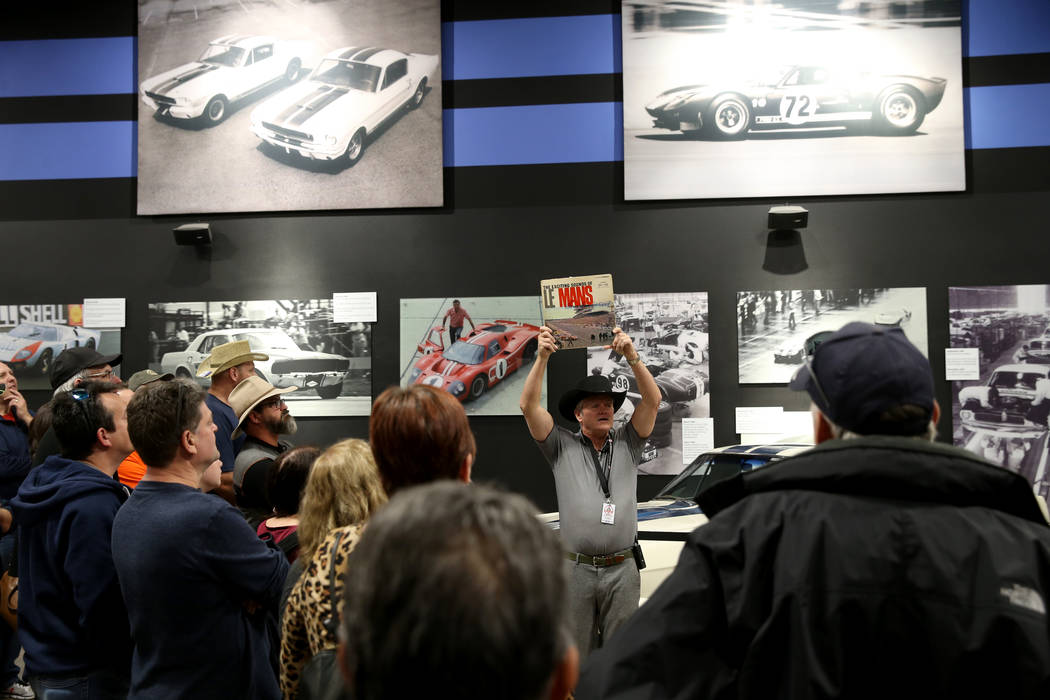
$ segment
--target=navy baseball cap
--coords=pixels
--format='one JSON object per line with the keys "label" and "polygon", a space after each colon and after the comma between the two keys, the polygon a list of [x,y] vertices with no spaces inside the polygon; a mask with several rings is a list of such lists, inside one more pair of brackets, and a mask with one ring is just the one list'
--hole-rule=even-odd
{"label": "navy baseball cap", "polygon": [[[796,373],[788,386],[795,391],[805,390],[817,406],[832,422],[845,429],[858,434],[882,434],[917,435],[924,432],[933,414],[934,394],[932,371],[928,360],[908,339],[899,327],[886,328],[860,322],[852,322],[823,338],[806,363]],[[886,410],[906,404],[924,408],[926,415],[911,421],[886,423],[879,418]]]}

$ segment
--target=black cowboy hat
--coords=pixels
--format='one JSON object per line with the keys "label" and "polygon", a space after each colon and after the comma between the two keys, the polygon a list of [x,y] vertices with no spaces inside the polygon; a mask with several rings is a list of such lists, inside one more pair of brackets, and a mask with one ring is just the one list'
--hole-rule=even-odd
{"label": "black cowboy hat", "polygon": [[589,396],[598,395],[609,395],[613,400],[614,411],[618,409],[626,399],[627,391],[614,391],[611,382],[607,377],[600,375],[589,375],[578,382],[574,388],[566,392],[559,400],[558,405],[561,415],[573,423],[577,422],[574,411],[579,401]]}

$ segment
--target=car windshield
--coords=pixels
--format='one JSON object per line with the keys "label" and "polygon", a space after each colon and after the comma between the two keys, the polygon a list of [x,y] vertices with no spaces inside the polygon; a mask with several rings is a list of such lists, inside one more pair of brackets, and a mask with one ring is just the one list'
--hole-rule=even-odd
{"label": "car windshield", "polygon": [[240,65],[246,53],[244,49],[238,47],[213,44],[208,46],[199,59],[202,62],[217,65],[235,67]]}
{"label": "car windshield", "polygon": [[1034,390],[1037,380],[1045,377],[1046,374],[1018,372],[996,372],[992,375],[989,385],[997,388],[1010,389],[1023,389]]}
{"label": "car windshield", "polygon": [[484,358],[484,347],[460,340],[453,345],[443,355],[445,359],[470,365],[479,364]]}
{"label": "car windshield", "polygon": [[32,338],[39,339],[44,337],[44,330],[42,327],[30,324],[23,324],[18,326],[17,326],[10,331],[9,335],[13,337],[26,338]]}
{"label": "car windshield", "polygon": [[776,458],[772,455],[767,455],[740,453],[702,454],[691,463],[657,495],[657,498],[665,498],[693,500],[701,490],[743,471],[749,471],[765,466]]}
{"label": "car windshield", "polygon": [[276,350],[288,350],[299,351],[301,349],[288,335],[281,331],[277,330],[269,330],[271,331],[248,333],[236,333],[232,335],[235,340],[248,340],[253,351]]}
{"label": "car windshield", "polygon": [[379,67],[357,62],[344,61],[332,59],[324,59],[313,73],[310,79],[340,87],[346,87],[368,92],[374,92],[378,84],[381,70]]}

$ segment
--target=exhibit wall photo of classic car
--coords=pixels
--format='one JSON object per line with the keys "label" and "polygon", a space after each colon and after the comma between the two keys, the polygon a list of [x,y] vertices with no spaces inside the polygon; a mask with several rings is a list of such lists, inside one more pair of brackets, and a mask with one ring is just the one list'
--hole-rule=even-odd
{"label": "exhibit wall photo of classic car", "polygon": [[425,384],[446,391],[461,401],[468,415],[520,415],[518,403],[525,377],[537,351],[540,328],[539,296],[533,297],[508,297],[458,298],[461,310],[469,315],[458,331],[458,339],[452,340],[452,318],[449,314],[454,297],[427,299],[401,299],[400,385]]}
{"label": "exhibit wall photo of classic car", "polygon": [[121,329],[86,328],[83,324],[82,303],[68,304],[7,305],[0,307],[0,360],[14,371],[21,390],[50,390],[49,375],[55,358],[65,350],[77,347],[88,347],[106,355],[121,353]]}
{"label": "exhibit wall photo of classic car", "polygon": [[369,415],[371,399],[371,324],[334,323],[331,299],[308,300],[233,301],[154,303],[149,309],[151,368],[210,386],[210,377],[197,375],[199,366],[215,347],[230,342],[247,340],[253,352],[266,354],[269,359],[254,361],[257,375],[279,388],[295,387],[296,391],[284,396],[293,414],[299,416]]}
{"label": "exhibit wall photo of classic car", "polygon": [[977,352],[978,379],[952,381],[953,443],[1023,476],[1032,484],[1034,491],[1045,498],[1050,496],[1050,477],[1047,473],[1050,402],[1050,361],[1046,350],[1050,345],[1050,285],[957,286],[949,289],[950,343],[953,348],[974,348]]}
{"label": "exhibit wall photo of classic car", "polygon": [[307,3],[268,3],[219,0],[197,5],[145,0],[139,3],[138,65],[140,102],[137,158],[138,214],[153,214],[441,206],[443,202],[440,2],[436,0],[318,0]]}
{"label": "exhibit wall photo of classic car", "polygon": [[626,200],[950,191],[965,189],[961,2],[864,3],[793,0],[777,3],[680,3],[667,0],[639,3],[624,0],[622,6],[624,162]]}

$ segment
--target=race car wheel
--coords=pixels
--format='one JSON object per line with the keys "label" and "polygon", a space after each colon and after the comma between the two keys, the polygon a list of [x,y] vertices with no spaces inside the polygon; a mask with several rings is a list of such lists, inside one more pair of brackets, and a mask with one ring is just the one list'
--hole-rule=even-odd
{"label": "race car wheel", "polygon": [[86,341],[85,346],[90,349],[95,349],[96,345],[95,339],[91,338],[90,338]]}
{"label": "race car wheel", "polygon": [[361,158],[364,148],[365,131],[362,127],[352,136],[348,143],[345,155],[348,165],[353,165]]}
{"label": "race car wheel", "polygon": [[469,389],[469,398],[473,399],[477,399],[484,393],[487,388],[487,378],[482,375],[477,375],[471,383]]}
{"label": "race car wheel", "polygon": [[48,376],[50,372],[52,363],[52,351],[49,349],[45,349],[41,355],[37,363],[37,369],[42,376]]}
{"label": "race car wheel", "polygon": [[749,107],[744,101],[734,96],[728,96],[713,104],[707,122],[716,137],[724,139],[742,138],[746,133],[750,125],[751,116]]}
{"label": "race car wheel", "polygon": [[409,105],[410,109],[416,109],[422,102],[426,93],[426,85],[427,79],[423,78],[419,83],[410,101]]}
{"label": "race car wheel", "polygon": [[301,62],[299,58],[293,58],[287,65],[284,75],[285,80],[289,83],[295,82],[299,76],[301,66]]}
{"label": "race car wheel", "polygon": [[203,116],[208,123],[213,125],[221,122],[225,117],[227,109],[227,101],[223,96],[217,95],[210,100],[205,108]]}
{"label": "race car wheel", "polygon": [[897,86],[887,91],[879,100],[875,119],[877,123],[886,134],[899,135],[913,133],[922,123],[926,114],[923,99],[914,89],[905,86]]}
{"label": "race car wheel", "polygon": [[523,362],[531,362],[535,357],[537,352],[538,342],[534,340],[529,342],[523,350],[522,359]]}
{"label": "race car wheel", "polygon": [[342,391],[342,382],[329,386],[318,386],[316,389],[317,394],[323,399],[333,399],[338,397]]}
{"label": "race car wheel", "polygon": [[175,372],[176,378],[181,379],[191,379],[191,373],[184,368],[179,367]]}

